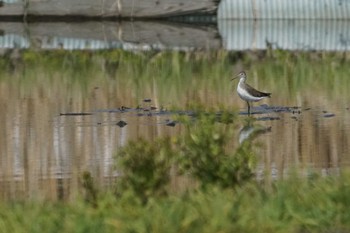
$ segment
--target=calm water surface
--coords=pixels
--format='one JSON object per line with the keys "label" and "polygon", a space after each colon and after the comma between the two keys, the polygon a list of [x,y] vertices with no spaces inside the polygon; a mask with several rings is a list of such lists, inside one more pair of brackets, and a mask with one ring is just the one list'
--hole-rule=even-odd
{"label": "calm water surface", "polygon": [[[179,114],[191,115],[191,103],[197,102],[218,111],[222,108],[240,112],[237,123],[232,125],[236,133],[231,142],[233,149],[246,140],[254,140],[254,151],[257,157],[256,178],[276,179],[285,177],[294,168],[307,175],[311,168],[324,175],[336,174],[350,165],[349,149],[350,145],[350,113],[348,100],[350,94],[348,58],[341,55],[315,53],[297,56],[289,52],[282,54],[278,53],[258,59],[250,53],[242,54],[222,52],[192,52],[182,53],[174,52],[136,53],[117,50],[104,53],[78,52],[74,53],[61,51],[51,52],[19,51],[15,57],[6,54],[1,58],[0,91],[0,120],[2,127],[0,138],[0,194],[3,199],[28,198],[51,199],[74,199],[82,190],[81,178],[83,172],[89,171],[101,187],[110,187],[119,173],[114,167],[114,154],[129,141],[142,137],[153,140],[159,137],[179,135],[183,130],[183,126],[174,121]],[[230,82],[232,74],[244,68],[249,75],[248,82],[262,91],[272,91],[272,98],[254,104],[253,115],[254,120],[247,124],[246,105],[235,93],[236,82]],[[174,106],[177,110],[172,112]]]}

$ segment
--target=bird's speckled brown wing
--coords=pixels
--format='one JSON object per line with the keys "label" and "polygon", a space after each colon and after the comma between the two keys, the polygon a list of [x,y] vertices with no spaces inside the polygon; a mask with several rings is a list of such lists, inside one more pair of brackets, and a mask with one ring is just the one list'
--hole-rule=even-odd
{"label": "bird's speckled brown wing", "polygon": [[249,85],[245,83],[244,82],[244,87],[247,91],[247,92],[256,97],[270,97],[271,95],[271,93],[269,93],[261,92],[255,89]]}

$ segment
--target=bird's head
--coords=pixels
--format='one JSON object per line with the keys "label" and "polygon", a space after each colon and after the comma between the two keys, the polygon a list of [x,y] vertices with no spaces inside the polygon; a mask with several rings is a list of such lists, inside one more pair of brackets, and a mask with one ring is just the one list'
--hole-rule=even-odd
{"label": "bird's head", "polygon": [[246,77],[246,73],[243,71],[240,72],[235,76],[231,79],[231,81],[238,78],[241,79],[241,78],[245,79]]}

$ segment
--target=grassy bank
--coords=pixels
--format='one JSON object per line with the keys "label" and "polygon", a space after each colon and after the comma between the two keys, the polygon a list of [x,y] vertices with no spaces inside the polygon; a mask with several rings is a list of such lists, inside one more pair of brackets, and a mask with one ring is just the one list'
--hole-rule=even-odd
{"label": "grassy bank", "polygon": [[316,177],[312,179],[293,179],[277,182],[267,187],[252,181],[234,189],[223,189],[216,187],[212,187],[205,190],[198,190],[182,195],[172,195],[160,198],[151,198],[146,204],[142,204],[138,198],[128,193],[117,199],[112,195],[102,195],[98,197],[96,206],[80,201],[72,203],[2,203],[0,207],[0,232],[7,232],[137,232],[235,232],[350,232],[350,214],[348,210],[350,203],[350,181],[349,176],[343,175],[339,177],[330,177],[326,178]]}

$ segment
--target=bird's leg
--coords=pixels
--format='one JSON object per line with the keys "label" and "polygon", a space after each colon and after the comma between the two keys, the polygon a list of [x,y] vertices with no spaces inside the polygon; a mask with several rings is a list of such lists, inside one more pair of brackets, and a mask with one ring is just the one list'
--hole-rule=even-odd
{"label": "bird's leg", "polygon": [[250,105],[248,101],[247,100],[248,110],[248,116],[250,116]]}

